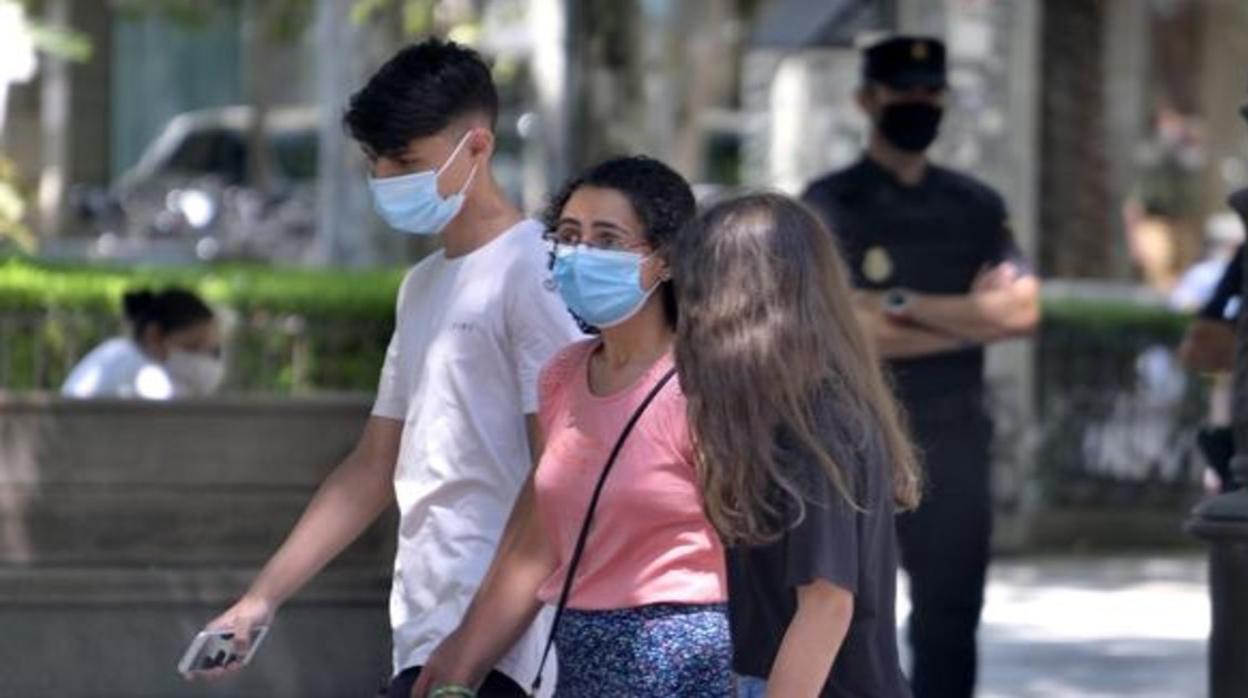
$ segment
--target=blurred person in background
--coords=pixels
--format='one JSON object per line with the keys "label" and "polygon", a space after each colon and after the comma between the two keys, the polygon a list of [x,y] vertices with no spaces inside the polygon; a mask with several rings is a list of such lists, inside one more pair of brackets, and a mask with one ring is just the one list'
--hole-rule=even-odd
{"label": "blurred person in background", "polygon": [[73,369],[62,387],[62,395],[74,398],[130,398],[160,400],[209,395],[217,391],[224,377],[224,364],[221,358],[219,324],[211,308],[196,294],[182,288],[171,288],[161,291],[142,290],[126,293],[123,298],[124,313],[131,330],[130,335],[109,339],[88,353]]}
{"label": "blurred person in background", "polygon": [[1212,293],[1189,324],[1178,350],[1179,359],[1188,370],[1212,375],[1214,383],[1211,390],[1209,422],[1198,434],[1198,443],[1209,467],[1205,482],[1208,491],[1225,491],[1236,487],[1230,467],[1230,459],[1234,451],[1231,424],[1232,384],[1230,374],[1234,367],[1236,328],[1242,304],[1244,247],[1242,243],[1225,268]]}
{"label": "blurred person in background", "polygon": [[930,163],[926,153],[937,137],[948,94],[945,46],[937,39],[905,36],[886,39],[867,48],[858,102],[872,124],[866,156],[855,165],[813,182],[804,197],[839,239],[857,286],[856,311],[893,377],[898,397],[910,416],[913,436],[923,457],[928,486],[919,508],[898,518],[902,565],[910,576],[912,609],[908,627],[914,658],[911,680],[916,698],[969,698],[974,692],[978,664],[976,642],[988,566],[992,516],[990,459],[993,425],[985,404],[984,346],[1031,333],[1037,323],[1039,285],[1013,240],[1005,204],[998,192],[971,177]]}
{"label": "blurred person in background", "polygon": [[1244,228],[1238,217],[1232,212],[1222,212],[1207,217],[1205,229],[1206,252],[1204,257],[1185,271],[1171,292],[1169,301],[1172,308],[1180,312],[1194,312],[1205,306],[1213,296],[1230,263],[1244,242]]}
{"label": "blurred person in background", "polygon": [[1181,112],[1163,100],[1154,109],[1152,136],[1140,144],[1136,156],[1139,178],[1123,210],[1124,229],[1128,252],[1145,285],[1163,294],[1170,294],[1178,283],[1180,266],[1186,260],[1195,258],[1196,223],[1193,219],[1196,208],[1196,177],[1205,160],[1202,128],[1198,118]]}

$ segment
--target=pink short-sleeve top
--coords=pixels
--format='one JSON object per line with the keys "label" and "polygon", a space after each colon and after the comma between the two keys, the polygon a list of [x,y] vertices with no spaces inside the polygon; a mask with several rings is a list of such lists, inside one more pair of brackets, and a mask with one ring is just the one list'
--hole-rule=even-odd
{"label": "pink short-sleeve top", "polygon": [[[676,380],[671,380],[655,398],[625,442],[603,490],[569,600],[569,607],[584,610],[618,609],[661,603],[721,603],[727,598],[723,548],[702,508],[686,415],[686,400]],[[538,515],[560,563],[538,592],[540,599],[550,604],[557,601],[590,498],[607,459],[625,425],[652,388],[674,364],[670,353],[658,361],[634,385],[605,397],[592,394],[588,384],[589,360],[599,343],[598,339],[573,344],[552,358],[539,379],[539,418],[547,442],[535,476]]]}

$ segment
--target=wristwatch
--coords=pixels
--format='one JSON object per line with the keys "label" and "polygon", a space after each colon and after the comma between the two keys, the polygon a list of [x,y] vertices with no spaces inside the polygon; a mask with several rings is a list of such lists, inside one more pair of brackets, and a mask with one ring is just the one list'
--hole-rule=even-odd
{"label": "wristwatch", "polygon": [[893,288],[885,292],[883,299],[885,309],[890,312],[895,313],[900,313],[909,307],[912,297],[910,292],[904,289],[898,288]]}

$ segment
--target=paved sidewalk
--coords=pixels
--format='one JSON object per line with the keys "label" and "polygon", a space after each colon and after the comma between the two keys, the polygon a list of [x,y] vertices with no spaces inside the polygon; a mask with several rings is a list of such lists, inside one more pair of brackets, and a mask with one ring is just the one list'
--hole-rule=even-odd
{"label": "paved sidewalk", "polygon": [[[1007,559],[994,563],[981,635],[981,698],[1189,698],[1205,695],[1205,647],[1209,629],[1205,558],[1189,555],[1145,557],[1075,557]],[[902,591],[897,617],[902,622],[909,608]]]}

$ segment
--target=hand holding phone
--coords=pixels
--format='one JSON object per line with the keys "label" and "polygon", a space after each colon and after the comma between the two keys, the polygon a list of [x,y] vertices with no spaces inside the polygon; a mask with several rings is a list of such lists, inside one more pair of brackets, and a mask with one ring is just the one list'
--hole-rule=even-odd
{"label": "hand holding phone", "polygon": [[196,635],[179,663],[178,668],[183,675],[189,677],[195,672],[206,672],[219,669],[238,668],[248,665],[270,628],[266,625],[253,627],[244,652],[236,645],[234,631],[222,629],[201,631]]}
{"label": "hand holding phone", "polygon": [[201,679],[214,680],[239,670],[248,663],[273,620],[275,608],[264,600],[244,597],[228,610],[210,623],[192,642],[178,668],[187,680]]}

